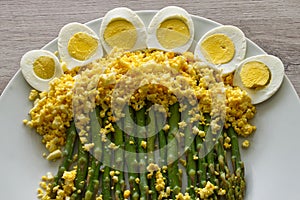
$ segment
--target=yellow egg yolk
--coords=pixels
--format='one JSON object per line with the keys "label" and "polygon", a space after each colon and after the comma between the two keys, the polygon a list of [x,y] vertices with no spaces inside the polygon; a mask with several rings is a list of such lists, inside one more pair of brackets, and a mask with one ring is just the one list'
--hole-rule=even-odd
{"label": "yellow egg yolk", "polygon": [[190,33],[189,29],[187,25],[183,20],[178,18],[179,19],[170,19],[163,21],[157,31],[157,38],[159,42],[164,48],[171,49],[182,46],[188,42],[190,38]]}
{"label": "yellow egg yolk", "polygon": [[248,88],[257,88],[265,86],[269,83],[270,77],[270,73],[269,69],[264,63],[256,61],[250,61],[252,62],[248,62],[242,66],[240,73],[240,75],[243,85]]}
{"label": "yellow egg yolk", "polygon": [[214,64],[224,64],[230,62],[234,56],[235,52],[235,48],[234,44],[231,39],[227,36],[223,34],[213,34],[204,39],[201,45],[201,49],[203,53],[207,60]]}
{"label": "yellow egg yolk", "polygon": [[33,66],[33,70],[36,76],[37,76],[42,79],[49,79],[53,77],[55,72],[55,63],[54,59],[48,56],[40,56],[34,61]]}
{"label": "yellow egg yolk", "polygon": [[82,61],[89,59],[96,51],[98,47],[98,43],[97,39],[86,33],[82,32],[78,32],[71,37],[68,43],[68,51],[71,56],[76,59]]}
{"label": "yellow egg yolk", "polygon": [[116,47],[125,49],[129,49],[133,48],[136,42],[137,38],[137,32],[135,26],[130,22],[124,19],[120,18],[121,19],[116,19],[110,22],[107,26],[104,32],[104,38],[108,45],[112,47]]}

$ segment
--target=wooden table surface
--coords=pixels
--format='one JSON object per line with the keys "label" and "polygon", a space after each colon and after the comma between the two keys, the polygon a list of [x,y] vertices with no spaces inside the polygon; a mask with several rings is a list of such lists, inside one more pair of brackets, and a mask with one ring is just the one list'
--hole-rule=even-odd
{"label": "wooden table surface", "polygon": [[39,49],[57,36],[60,29],[65,24],[76,21],[83,23],[104,16],[106,12],[113,8],[123,6],[128,7],[134,10],[157,10],[169,5],[176,5],[185,8],[189,13],[211,19],[220,23],[234,25],[242,29],[246,36],[264,49],[267,53],[272,54],[280,58],[283,62],[285,66],[285,71],[295,88],[300,97],[300,7],[299,0],[224,0],[220,1],[216,0],[186,1],[164,0],[155,0],[149,1],[143,0],[135,1],[107,0],[103,1],[89,0],[50,0],[46,1],[36,0],[0,0],[0,95],[10,80],[19,68],[19,62],[22,55],[28,51],[34,49]]}

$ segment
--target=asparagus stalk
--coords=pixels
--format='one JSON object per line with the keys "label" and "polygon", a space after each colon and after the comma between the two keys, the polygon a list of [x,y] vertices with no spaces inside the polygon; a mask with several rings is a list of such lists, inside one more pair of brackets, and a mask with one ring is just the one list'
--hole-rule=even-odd
{"label": "asparagus stalk", "polygon": [[[76,130],[75,123],[76,122],[72,121],[69,128],[67,130],[67,134],[66,143],[65,147],[63,151],[63,159],[62,163],[59,167],[57,174],[54,179],[54,181],[52,185],[52,189],[61,184],[61,178],[66,170],[68,170],[73,160],[73,152],[77,135]],[[52,191],[52,193],[51,197],[54,198],[55,198],[56,194],[56,192]]]}
{"label": "asparagus stalk", "polygon": [[229,137],[231,138],[232,150],[232,157],[233,167],[235,171],[237,176],[243,176],[244,174],[244,165],[242,161],[241,160],[240,152],[239,149],[239,145],[238,138],[236,133],[232,127],[229,127],[228,132]]}
{"label": "asparagus stalk", "polygon": [[[167,137],[165,132],[162,128],[160,131],[159,129],[158,135],[159,151],[160,157],[159,155],[160,166],[167,166],[167,147],[166,149],[167,141]],[[155,115],[156,129],[158,129],[159,122],[163,121],[164,115],[163,113],[156,113]],[[162,175],[164,179],[165,184],[168,185],[168,175],[166,170],[162,170]]]}
{"label": "asparagus stalk", "polygon": [[101,123],[102,123],[100,119],[100,112],[98,107],[96,107],[90,114],[90,122],[91,130],[92,140],[94,144],[93,155],[91,155],[91,167],[89,171],[89,181],[86,189],[85,196],[85,200],[89,200],[95,198],[96,194],[98,193],[99,187],[99,173],[101,164],[100,160],[102,157],[102,143],[100,135]]}
{"label": "asparagus stalk", "polygon": [[[148,136],[147,143],[148,161],[149,165],[151,163],[155,163],[155,157],[153,151],[154,153],[155,147],[156,133],[156,129],[155,112],[151,110],[150,109],[149,116],[152,121],[148,123],[148,133],[152,134],[155,133],[153,136],[149,137]],[[152,199],[156,199],[158,198],[157,193],[155,186],[155,181],[156,183],[155,176],[155,171],[154,173],[149,181],[150,187],[150,192],[151,190],[150,197]]]}
{"label": "asparagus stalk", "polygon": [[[175,198],[175,197],[180,191],[181,190],[179,176],[180,176],[178,168],[178,141],[176,141],[174,145],[170,145],[168,149],[167,156],[167,162],[169,166],[168,172],[169,182],[168,180],[172,193],[172,197]],[[177,140],[178,129],[178,125],[180,118],[179,108],[179,104],[178,102],[170,106],[170,116],[168,120],[169,126],[170,126],[167,138],[167,142],[169,143],[173,140]]]}
{"label": "asparagus stalk", "polygon": [[90,114],[91,123],[92,139],[95,146],[94,147],[93,152],[94,150],[93,154],[96,159],[100,161],[102,158],[103,151],[102,148],[103,145],[100,133],[101,127],[103,124],[102,120],[100,117],[100,108],[97,106],[94,111]]}
{"label": "asparagus stalk", "polygon": [[99,182],[98,177],[99,179],[100,162],[97,160],[91,155],[90,154],[90,158],[91,166],[88,172],[88,183],[87,185],[84,199],[86,200],[90,200],[94,198],[95,198],[96,195],[98,191],[99,187]]}
{"label": "asparagus stalk", "polygon": [[219,170],[220,176],[219,174],[220,183],[220,187],[221,187],[226,190],[226,199],[230,200],[234,200],[235,199],[234,194],[232,188],[231,182],[229,180],[230,176],[230,172],[227,164],[226,153],[223,146],[223,134],[224,132],[222,130],[222,134],[217,142],[215,146],[218,156],[218,162]]}
{"label": "asparagus stalk", "polygon": [[[125,150],[128,152],[136,152],[135,142],[135,138],[132,135],[133,131],[134,133],[134,128],[130,122],[132,118],[133,119],[134,119],[133,108],[131,107],[125,107],[124,111],[125,115],[124,124],[124,131],[128,134],[125,134]],[[138,174],[130,172],[128,175],[129,182],[130,188],[131,193],[130,194],[132,200],[139,200],[140,195],[139,194],[139,186],[136,182],[136,178],[138,178]],[[128,170],[133,169],[134,171],[138,170],[137,167],[137,161],[136,157],[131,156],[133,155],[126,154],[125,160],[126,160]]]}
{"label": "asparagus stalk", "polygon": [[84,191],[85,186],[86,182],[87,173],[88,169],[88,165],[89,153],[83,149],[83,148],[80,141],[79,140],[78,149],[78,156],[77,171],[75,181],[76,192],[72,194],[71,199],[72,200],[79,200],[82,198],[82,194]]}
{"label": "asparagus stalk", "polygon": [[[216,157],[216,153],[214,152],[214,148],[213,148],[208,152],[207,153],[206,157],[207,165],[208,179],[213,185],[217,186],[219,183],[215,173],[216,164],[215,161]],[[206,145],[206,151],[208,151],[208,149],[207,148],[211,146],[214,141],[215,138],[212,132],[209,131],[209,127],[211,120],[211,118],[209,114],[205,114],[206,123],[204,127],[203,126],[204,131],[206,134],[206,140],[207,138]],[[211,198],[215,200],[219,199],[218,198],[216,194],[217,193],[214,193]],[[211,135],[208,135],[209,134]]]}
{"label": "asparagus stalk", "polygon": [[[146,138],[145,119],[145,110],[146,112],[145,106],[139,110],[135,112],[136,116],[136,120],[137,128],[136,133],[137,131],[138,140],[137,138],[138,144],[138,148],[137,146],[138,153],[146,153],[146,149],[144,148],[142,144],[144,141],[143,137],[144,138]],[[149,187],[147,182],[148,182],[147,178],[147,174],[143,172],[144,173],[140,172],[140,181],[139,185],[140,191],[140,200],[144,200],[148,199]],[[139,167],[140,171],[145,171],[146,169],[146,160],[143,156],[139,156]]]}
{"label": "asparagus stalk", "polygon": [[[208,166],[208,169],[209,179],[212,184],[217,185],[218,183],[218,181],[215,174],[215,161],[216,155],[213,148],[210,150],[211,151],[207,153],[206,158]],[[204,132],[207,134],[209,134],[209,128],[209,124],[211,121],[211,119],[209,115],[205,115],[206,121],[206,125],[204,127]],[[208,140],[207,143],[209,147],[210,145],[210,144],[214,142],[213,139],[213,135],[209,135],[210,136],[207,136]],[[214,134],[212,133],[210,133],[210,134]]]}
{"label": "asparagus stalk", "polygon": [[[110,172],[110,168],[109,166],[105,166],[103,170],[102,183],[102,195],[103,199],[108,200],[112,199],[111,190],[111,183]],[[103,147],[104,154],[103,155],[103,161],[105,164],[110,163],[111,154],[110,153],[108,149],[108,144],[111,139],[111,135],[109,132],[106,136],[107,141],[103,144],[105,144]],[[106,125],[106,123],[108,119],[107,116],[103,118],[103,122],[102,123],[104,128]]]}
{"label": "asparagus stalk", "polygon": [[186,123],[187,125],[184,130],[185,138],[185,150],[187,159],[186,172],[188,177],[187,190],[187,191],[192,199],[195,199],[195,193],[194,186],[196,186],[197,181],[196,170],[197,172],[196,165],[196,161],[194,158],[196,155],[196,151],[192,133],[192,126],[190,122],[190,119],[188,114],[188,110],[184,110],[182,113],[183,117],[182,118],[186,120]]}
{"label": "asparagus stalk", "polygon": [[[207,166],[206,157],[202,157],[200,151],[204,151],[201,149],[205,148],[203,142],[203,138],[202,140],[201,136],[197,135],[196,138],[196,148],[198,152],[198,158],[199,156],[198,163],[198,169],[197,173],[200,177],[199,180],[199,187],[201,187],[201,188],[205,187],[207,180]],[[198,128],[201,132],[202,131],[204,130],[203,125],[199,124]]]}
{"label": "asparagus stalk", "polygon": [[[162,128],[158,133],[159,148],[160,160],[160,165],[163,166],[167,166],[167,149],[165,148],[167,144],[167,140],[165,132]],[[161,113],[156,113],[155,117],[156,127],[158,130],[158,125],[161,120],[162,122],[163,116],[163,114]]]}
{"label": "asparagus stalk", "polygon": [[[124,159],[123,154],[124,144],[123,133],[122,131],[116,123],[114,123],[115,135],[115,144],[120,147],[115,151],[115,163],[120,169],[118,177],[118,181],[115,186],[115,199],[118,200],[122,200],[124,199],[123,194],[125,187],[125,182],[123,169],[124,167]],[[121,121],[121,126],[123,126]]]}
{"label": "asparagus stalk", "polygon": [[241,159],[239,148],[239,144],[237,134],[234,130],[233,127],[229,127],[228,132],[228,134],[231,139],[231,143],[232,147],[231,148],[231,154],[232,154],[231,158],[235,175],[236,177],[234,178],[235,186],[235,198],[239,200],[242,200],[244,196],[244,193],[246,185],[244,177],[244,164]]}

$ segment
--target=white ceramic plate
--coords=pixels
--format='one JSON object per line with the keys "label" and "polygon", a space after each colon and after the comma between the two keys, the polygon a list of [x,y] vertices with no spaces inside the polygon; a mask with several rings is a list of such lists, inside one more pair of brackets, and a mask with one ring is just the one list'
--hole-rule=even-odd
{"label": "white ceramic plate", "polygon": [[[246,200],[263,200],[270,199],[274,200],[291,199],[295,199],[299,198],[299,186],[300,174],[298,170],[300,163],[300,145],[298,144],[300,140],[300,132],[298,127],[300,116],[300,103],[299,98],[289,80],[285,77],[282,85],[278,92],[269,100],[257,106],[257,114],[252,122],[257,126],[257,130],[252,138],[250,138],[252,147],[247,150],[242,150],[242,157],[245,162],[247,183]],[[41,138],[33,131],[23,125],[22,120],[28,118],[27,114],[33,104],[28,100],[28,95],[31,89],[24,79],[19,70],[18,72],[10,82],[0,98],[0,124],[1,129],[0,150],[0,180],[1,199],[18,200],[16,199],[29,200],[36,199],[36,190],[40,181],[40,177],[50,171],[56,174],[57,168],[57,164],[52,163],[42,158],[42,155],[46,150],[41,143]],[[221,24],[196,16],[192,16],[195,26],[195,41],[198,41],[204,33]],[[246,57],[264,53],[265,52],[252,42],[248,40],[246,45],[248,45]],[[138,15],[143,19],[147,26],[154,15],[156,11],[138,11]],[[87,23],[97,34],[100,27],[101,18]],[[52,51],[57,50],[57,40],[54,40],[43,48]]]}

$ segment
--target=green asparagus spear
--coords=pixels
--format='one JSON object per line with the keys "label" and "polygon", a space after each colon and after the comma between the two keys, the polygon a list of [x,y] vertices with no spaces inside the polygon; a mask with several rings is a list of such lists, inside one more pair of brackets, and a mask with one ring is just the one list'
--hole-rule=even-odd
{"label": "green asparagus spear", "polygon": [[99,187],[99,179],[98,181],[100,168],[100,163],[96,158],[95,160],[94,156],[90,155],[90,161],[91,165],[88,172],[88,182],[86,190],[84,199],[86,200],[90,200],[94,198],[98,191]]}
{"label": "green asparagus spear", "polygon": [[[162,128],[160,131],[159,129],[158,135],[159,151],[160,157],[159,155],[160,166],[167,166],[167,147],[166,149],[167,141],[167,137],[165,132]],[[156,129],[157,128],[158,129],[159,122],[163,121],[164,115],[163,113],[159,113],[159,112],[155,114]],[[165,184],[168,185],[168,176],[167,171],[163,170],[162,169],[162,174],[164,178]]]}
{"label": "green asparagus spear", "polygon": [[91,167],[89,171],[89,182],[88,182],[85,194],[85,200],[89,200],[95,198],[96,194],[98,193],[99,187],[99,175],[101,163],[100,160],[102,156],[102,143],[100,133],[101,125],[100,116],[100,112],[98,107],[97,106],[90,114],[90,123],[91,129],[92,141],[94,144],[93,155],[91,155]]}
{"label": "green asparagus spear", "polygon": [[[152,121],[148,123],[148,128],[147,132],[152,135],[153,134],[155,135],[148,137],[147,142],[148,161],[148,164],[153,163],[155,163],[155,159],[154,152],[155,148],[156,132],[157,132],[156,129],[155,112],[152,110],[149,111],[149,116]],[[155,171],[154,173],[149,181],[150,189],[150,198],[152,199],[156,199],[158,198],[156,189],[155,188]]]}
{"label": "green asparagus spear", "polygon": [[[207,162],[207,170],[208,174],[207,181],[210,181],[213,185],[218,186],[219,183],[215,173],[216,164],[215,161],[216,157],[216,153],[214,152],[214,148],[213,148],[209,150],[208,148],[215,144],[214,143],[215,136],[210,130],[210,126],[211,118],[209,114],[205,114],[206,123],[204,127],[203,128],[206,135],[206,139],[205,148],[207,154],[205,157],[205,158]],[[218,198],[216,193],[213,193],[211,199],[217,200]]]}
{"label": "green asparagus spear", "polygon": [[101,118],[100,117],[100,108],[97,106],[94,110],[90,115],[91,123],[92,138],[94,145],[93,154],[96,159],[100,161],[102,158],[102,151],[103,141],[102,143],[100,132],[102,124],[103,123]]}
{"label": "green asparagus spear", "polygon": [[[63,151],[63,159],[62,163],[59,167],[57,174],[54,179],[54,181],[52,185],[52,188],[56,187],[56,186],[61,184],[61,178],[66,170],[68,170],[73,160],[73,154],[75,143],[77,136],[76,130],[75,123],[76,122],[72,121],[69,128],[67,130],[67,134],[66,143],[65,147]],[[52,192],[51,198],[55,198],[56,194],[56,192]]]}
{"label": "green asparagus spear", "polygon": [[[115,187],[115,199],[118,200],[122,200],[124,199],[123,194],[125,187],[125,182],[123,169],[124,167],[124,159],[123,154],[124,144],[123,133],[122,131],[116,123],[114,123],[115,135],[115,145],[119,146],[118,147],[115,152],[115,164],[120,168],[118,178],[118,182],[116,182]],[[123,122],[119,122],[121,126],[123,126],[122,123]]]}
{"label": "green asparagus spear", "polygon": [[230,200],[234,200],[235,198],[233,193],[231,181],[229,181],[230,176],[230,172],[227,164],[226,153],[223,146],[223,137],[224,131],[222,131],[222,133],[219,138],[215,146],[217,154],[218,154],[218,165],[219,171],[220,187],[226,190],[226,199]]}
{"label": "green asparagus spear", "polygon": [[232,127],[229,127],[228,132],[229,137],[231,138],[232,150],[232,157],[233,167],[238,177],[239,176],[243,176],[244,170],[243,161],[242,163],[241,158],[239,148],[238,138],[236,133]]}
{"label": "green asparagus spear", "polygon": [[241,159],[239,148],[239,144],[237,134],[234,130],[233,127],[229,127],[228,130],[228,134],[231,139],[231,143],[232,147],[231,148],[231,158],[235,174],[236,177],[234,177],[235,189],[235,198],[239,200],[242,200],[244,196],[244,193],[246,185],[244,175],[244,164]]}
{"label": "green asparagus spear", "polygon": [[[208,169],[209,179],[212,184],[217,185],[218,183],[218,181],[215,174],[215,161],[216,155],[214,151],[214,148],[213,148],[208,152],[207,153],[206,158],[208,166]],[[207,134],[211,134],[206,138],[209,138],[207,142],[208,145],[206,146],[210,146],[213,141],[214,143],[212,133],[209,130],[209,124],[211,121],[211,119],[209,115],[205,115],[206,121],[206,125],[204,127],[204,132]]]}
{"label": "green asparagus spear", "polygon": [[[167,166],[167,149],[165,148],[167,144],[167,140],[165,132],[162,128],[158,133],[159,148],[160,158],[160,165],[163,166]],[[158,112],[158,113],[155,114],[155,118],[156,126],[157,130],[159,128],[158,125],[161,120],[162,122],[163,116],[163,114]]]}
{"label": "green asparagus spear", "polygon": [[169,167],[168,170],[169,184],[172,191],[172,197],[175,198],[175,197],[180,191],[181,190],[179,176],[180,176],[178,168],[178,143],[177,139],[178,129],[179,129],[178,124],[180,120],[179,106],[178,102],[170,106],[170,116],[168,120],[169,126],[170,126],[167,138],[167,142],[169,143],[173,140],[176,140],[174,144],[169,146],[167,154],[167,162]]}
{"label": "green asparagus spear", "polygon": [[[134,118],[134,112],[132,107],[126,107],[126,105],[124,110],[125,116],[124,122],[125,140],[125,150],[128,152],[136,152],[135,139],[132,135],[133,131],[134,133],[134,128],[130,122],[132,118],[133,120]],[[133,172],[129,172],[128,175],[129,182],[131,194],[131,199],[134,200],[139,200],[140,195],[139,194],[139,186],[136,181],[136,178],[138,178],[138,174]],[[138,166],[137,161],[135,154],[126,154],[125,161],[126,159],[127,167],[130,170],[138,171],[137,164]]]}
{"label": "green asparagus spear", "polygon": [[[144,145],[141,144],[144,142],[144,138],[146,138],[145,119],[145,110],[146,112],[145,106],[139,110],[135,112],[136,116],[136,124],[138,125],[136,131],[138,139],[137,138],[138,144],[137,142],[138,148],[137,146],[138,153],[146,153],[146,149]],[[140,181],[139,185],[140,191],[140,200],[144,200],[148,199],[149,189],[147,177],[147,174],[145,173],[146,169],[146,164],[147,166],[146,160],[144,156],[139,156],[139,167],[140,171],[144,171],[145,172],[140,172]]]}
{"label": "green asparagus spear", "polygon": [[78,200],[82,199],[82,194],[84,191],[85,186],[86,182],[88,167],[88,165],[89,153],[83,149],[81,142],[79,142],[78,147],[78,156],[77,171],[75,181],[76,192],[72,194],[71,199],[72,200]]}
{"label": "green asparagus spear", "polygon": [[187,161],[186,166],[186,172],[188,177],[187,190],[187,191],[192,199],[195,199],[195,193],[194,186],[195,188],[197,181],[196,170],[196,161],[194,158],[196,155],[196,153],[194,141],[194,137],[192,134],[192,125],[190,121],[190,118],[188,114],[188,110],[184,110],[182,113],[183,119],[185,119],[187,125],[184,130],[185,138],[185,149]]}
{"label": "green asparagus spear", "polygon": [[[103,143],[105,144],[103,147],[103,164],[104,162],[106,166],[105,166],[103,170],[102,181],[102,193],[103,199],[108,200],[112,199],[111,190],[111,183],[110,172],[110,168],[111,167],[107,166],[110,161],[111,156],[109,147],[108,146],[110,143],[111,137],[111,133],[107,133],[109,134],[106,134],[106,142]],[[107,124],[108,123],[106,123],[108,119],[107,116],[105,116],[102,123],[104,128]]]}
{"label": "green asparagus spear", "polygon": [[[205,147],[203,143],[203,140],[200,135],[197,135],[196,138],[196,146],[198,153],[198,158],[199,156],[198,163],[198,169],[197,173],[200,178],[199,179],[199,187],[203,188],[204,187],[205,187],[207,180],[207,166],[206,157],[202,157],[200,151],[205,151],[203,150]],[[199,124],[198,128],[201,132],[202,131],[204,130],[203,125]]]}

